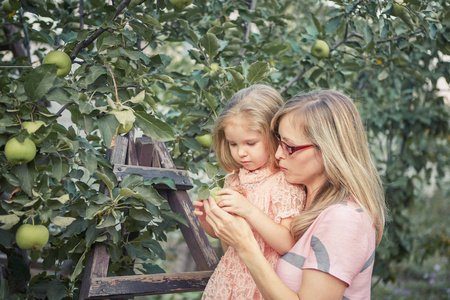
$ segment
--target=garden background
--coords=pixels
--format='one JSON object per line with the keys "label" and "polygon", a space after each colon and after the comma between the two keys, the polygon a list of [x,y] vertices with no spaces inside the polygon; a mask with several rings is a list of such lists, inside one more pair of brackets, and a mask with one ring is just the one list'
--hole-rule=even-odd
{"label": "garden background", "polygon": [[[209,133],[218,114],[233,93],[252,84],[262,82],[272,85],[287,99],[296,94],[316,89],[332,88],[341,90],[353,97],[364,120],[372,152],[385,185],[389,216],[385,237],[377,250],[373,286],[373,299],[448,299],[450,294],[449,241],[449,120],[450,4],[448,0],[273,1],[197,1],[185,6],[182,1],[26,0],[4,0],[1,7],[0,84],[0,299],[77,299],[87,252],[94,242],[106,242],[111,258],[110,275],[118,275],[192,269],[177,227],[180,216],[172,213],[166,202],[155,195],[152,184],[135,175],[118,184],[105,154],[112,147],[120,126],[132,123],[137,133],[165,142],[177,165],[189,171],[196,187],[190,191],[191,199],[196,198],[199,187],[212,184],[215,175],[222,176],[211,148],[201,146],[195,138]],[[44,225],[51,232],[49,241],[41,250],[21,250],[15,240],[16,231],[23,223]],[[7,160],[4,149],[11,138],[40,140],[36,147],[37,155],[27,163],[13,164]],[[44,58],[52,49],[64,52],[71,58],[70,74],[58,77],[56,65],[42,63]],[[311,49],[317,40],[325,40],[331,52],[322,59],[312,55]],[[201,292],[145,297],[149,299],[199,299]],[[24,130],[23,123],[38,120],[46,122],[33,133]],[[112,188],[110,196],[97,193],[101,182]],[[122,232],[140,232],[134,240],[126,239]]]}

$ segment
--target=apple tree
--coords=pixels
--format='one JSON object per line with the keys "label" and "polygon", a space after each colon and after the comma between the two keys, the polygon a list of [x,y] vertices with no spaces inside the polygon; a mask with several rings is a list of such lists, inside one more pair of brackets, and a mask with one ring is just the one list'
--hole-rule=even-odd
{"label": "apple tree", "polygon": [[[285,99],[311,89],[332,88],[342,90],[354,98],[365,121],[372,151],[384,180],[390,216],[385,238],[377,251],[375,274],[381,280],[395,280],[391,263],[413,258],[419,260],[438,250],[449,251],[447,231],[423,234],[403,212],[414,201],[422,201],[422,188],[431,182],[440,184],[448,169],[449,97],[442,93],[442,86],[448,90],[450,43],[449,4],[447,0],[273,1],[230,1],[134,0],[112,1],[86,0],[3,0],[0,15],[2,29],[0,88],[0,252],[6,256],[1,265],[0,295],[13,295],[17,298],[77,298],[86,254],[94,242],[106,242],[111,259],[109,271],[112,275],[163,272],[156,262],[166,257],[161,243],[182,218],[171,211],[166,201],[139,175],[131,175],[118,182],[106,157],[107,150],[113,148],[117,134],[125,134],[131,129],[167,144],[176,164],[197,175],[207,174],[211,180],[219,170],[209,144],[208,134],[214,121],[227,101],[236,91],[255,83],[264,82],[277,88]],[[40,249],[21,249],[15,237],[21,224],[44,225],[49,231],[49,241]],[[39,273],[30,272],[30,262],[40,262],[42,269]],[[195,179],[197,186],[209,183],[204,179]],[[10,151],[6,144],[12,140],[16,141]],[[71,119],[68,124],[62,121],[65,114]],[[432,247],[420,241],[432,241]]]}

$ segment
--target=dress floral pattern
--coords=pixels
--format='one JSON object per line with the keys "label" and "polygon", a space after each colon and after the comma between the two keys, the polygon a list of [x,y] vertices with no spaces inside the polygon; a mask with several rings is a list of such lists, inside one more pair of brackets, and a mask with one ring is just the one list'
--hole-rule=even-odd
{"label": "dress floral pattern", "polygon": [[[292,185],[285,181],[284,173],[280,172],[273,173],[267,166],[251,172],[243,168],[238,173],[230,175],[225,182],[225,187],[235,187],[240,189],[250,202],[251,202],[277,223],[280,223],[282,219],[295,216],[300,214],[305,198],[305,193],[303,187],[296,185]],[[224,299],[239,299],[243,300],[252,299],[263,299],[247,268],[238,255],[234,248],[228,247],[227,251],[221,259],[206,287],[202,298],[203,300],[210,299],[219,300]],[[274,268],[280,255],[265,242],[258,232],[252,229],[254,235],[265,257]]]}

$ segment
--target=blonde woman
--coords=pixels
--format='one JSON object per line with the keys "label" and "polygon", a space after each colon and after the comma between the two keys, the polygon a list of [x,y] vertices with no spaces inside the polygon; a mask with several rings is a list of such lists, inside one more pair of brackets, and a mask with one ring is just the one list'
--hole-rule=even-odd
{"label": "blonde woman", "polygon": [[375,249],[382,237],[385,220],[385,204],[382,183],[369,153],[366,136],[360,116],[352,100],[340,92],[329,90],[323,90],[293,97],[275,116],[272,122],[272,130],[278,134],[279,144],[276,154],[281,170],[285,175],[288,182],[306,186],[306,202],[305,211],[291,221],[291,232],[296,242],[293,248],[278,261],[275,272],[267,263],[257,246],[245,221],[224,211],[209,199],[205,203],[206,219],[217,236],[235,249],[250,271],[264,299],[300,299],[304,300],[339,299],[370,299],[370,291]]}
{"label": "blonde woman", "polygon": [[[218,162],[224,171],[231,173],[225,182],[225,188],[217,193],[220,197],[216,204],[225,211],[243,217],[251,226],[251,232],[253,239],[268,265],[273,269],[281,254],[286,254],[294,244],[294,239],[290,233],[290,224],[292,217],[298,215],[303,206],[305,194],[302,187],[289,184],[285,179],[284,173],[280,172],[275,155],[278,143],[270,128],[270,123],[276,112],[282,107],[283,103],[281,96],[276,90],[269,86],[258,84],[237,92],[229,101],[217,120],[213,132],[214,146]],[[202,299],[237,299],[263,299],[248,270],[233,247],[229,247],[221,240],[225,253],[207,284]],[[205,219],[203,201],[194,201],[195,213],[199,218],[200,223],[208,234],[217,237]]]}

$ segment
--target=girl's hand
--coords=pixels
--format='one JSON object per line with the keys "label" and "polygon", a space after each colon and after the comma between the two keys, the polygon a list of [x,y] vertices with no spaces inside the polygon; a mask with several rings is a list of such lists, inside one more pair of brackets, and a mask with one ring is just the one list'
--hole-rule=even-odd
{"label": "girl's hand", "polygon": [[229,188],[225,188],[216,192],[216,195],[220,196],[217,201],[217,205],[225,211],[231,213],[238,215],[244,218],[248,219],[251,214],[256,208],[246,197],[239,192],[234,189]]}

